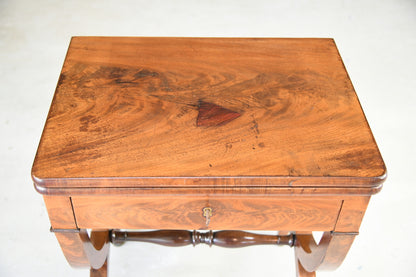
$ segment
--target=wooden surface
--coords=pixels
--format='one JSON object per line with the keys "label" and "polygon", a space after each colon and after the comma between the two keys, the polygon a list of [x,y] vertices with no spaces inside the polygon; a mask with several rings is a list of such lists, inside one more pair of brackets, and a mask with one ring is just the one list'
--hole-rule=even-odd
{"label": "wooden surface", "polygon": [[367,189],[372,194],[385,178],[385,167],[337,49],[332,39],[140,38],[74,37],[71,42],[48,117],[31,174],[39,191],[48,194],[74,190],[97,189],[102,193],[111,188],[187,188],[191,189],[210,188],[219,189],[241,187],[300,188],[313,186],[315,194],[326,188]]}
{"label": "wooden surface", "polygon": [[100,269],[106,261],[109,249],[109,235],[108,231],[91,231],[91,238],[85,229],[79,230],[74,213],[73,214],[72,202],[69,197],[59,196],[44,196],[44,200],[47,208],[52,229],[59,230],[67,230],[64,232],[56,231],[55,233],[56,237],[67,260],[70,265],[76,267],[90,267],[94,269]]}
{"label": "wooden surface", "polygon": [[296,277],[316,277],[316,273],[314,272],[309,272],[304,269],[299,260],[296,259]]}
{"label": "wooden surface", "polygon": [[[36,189],[43,194],[53,229],[67,259],[72,266],[91,266],[91,276],[106,276],[109,244],[109,229],[182,229],[235,230],[214,233],[179,231],[161,231],[132,234],[131,238],[171,245],[177,238],[183,244],[201,242],[229,247],[262,243],[275,243],[279,238],[241,232],[236,230],[279,230],[287,234],[296,233],[295,251],[298,276],[315,276],[316,269],[334,269],[342,262],[357,234],[371,194],[378,192],[386,176],[386,169],[333,39],[148,38],[74,37],[71,42],[37,152],[32,171]],[[310,234],[311,231],[326,231],[318,246]],[[90,238],[85,229],[92,229]]]}
{"label": "wooden surface", "polygon": [[340,210],[335,228],[333,229],[335,232],[358,233],[363,217],[370,199],[370,197],[346,197],[342,202]]}
{"label": "wooden surface", "polygon": [[195,230],[191,231],[183,230],[168,230],[146,231],[137,232],[133,231],[122,231],[112,230],[111,235],[111,242],[116,245],[120,245],[127,241],[146,242],[167,246],[176,247],[191,245],[195,246],[199,244],[206,244],[210,246],[214,245],[227,248],[236,248],[259,245],[281,245],[294,246],[294,235],[283,236],[259,234],[241,231],[218,231],[200,232]]}
{"label": "wooden surface", "polygon": [[296,260],[300,262],[303,268],[298,268],[299,271],[313,272],[317,270],[334,270],[340,265],[346,256],[357,234],[349,233],[339,233],[325,232],[322,237],[319,243],[316,243],[311,233],[310,234],[296,235],[295,244],[295,254]]}
{"label": "wooden surface", "polygon": [[[78,227],[92,229],[180,229],[239,230],[283,230],[322,231],[334,229],[341,207],[341,200],[328,198],[296,198],[292,197],[284,198],[252,198],[230,197],[225,198],[201,197],[188,198],[172,196],[168,197],[116,197],[98,196],[94,197],[74,196],[72,199]],[[212,214],[208,226],[203,215],[203,207],[212,207]]]}

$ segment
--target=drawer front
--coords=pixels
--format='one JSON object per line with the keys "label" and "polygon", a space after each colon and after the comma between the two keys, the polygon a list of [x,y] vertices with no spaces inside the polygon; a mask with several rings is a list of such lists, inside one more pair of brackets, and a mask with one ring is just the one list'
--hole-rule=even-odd
{"label": "drawer front", "polygon": [[145,197],[123,196],[114,197],[102,196],[89,197],[85,196],[77,196],[72,198],[77,223],[80,228],[103,229],[200,229],[223,230],[271,230],[326,231],[334,228],[342,201],[323,198],[306,198],[302,199],[278,198],[217,198],[213,199],[208,197]]}

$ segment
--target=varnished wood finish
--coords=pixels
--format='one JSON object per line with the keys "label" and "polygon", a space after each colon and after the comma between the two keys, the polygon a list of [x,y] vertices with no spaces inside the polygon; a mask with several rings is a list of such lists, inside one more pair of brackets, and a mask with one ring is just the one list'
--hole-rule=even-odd
{"label": "varnished wood finish", "polygon": [[[106,236],[105,241],[102,242],[100,247],[95,246],[91,241],[89,236],[86,230],[80,230],[80,233],[55,233],[57,239],[60,245],[69,264],[74,267],[90,267],[94,269],[98,269],[102,267],[107,257],[109,250],[108,231],[105,231]],[[92,235],[93,235],[95,231],[92,231]]]}
{"label": "varnished wood finish", "polygon": [[294,240],[293,235],[283,236],[264,235],[260,234],[255,234],[250,232],[232,231],[219,231],[213,233],[213,239],[212,244],[223,247],[232,248],[242,247],[256,245],[284,245],[293,246]]}
{"label": "varnished wood finish", "polygon": [[64,255],[68,263],[73,267],[91,267],[86,253],[83,246],[85,242],[81,239],[80,234],[74,233],[54,233],[58,241]]}
{"label": "varnished wood finish", "polygon": [[301,264],[299,260],[297,258],[296,260],[296,276],[299,277],[316,277],[316,272],[309,272],[304,269]]}
{"label": "varnished wood finish", "polygon": [[[103,241],[96,245],[91,241],[89,236],[86,230],[82,229],[77,233],[55,233],[57,239],[60,245],[69,264],[74,267],[90,267],[94,269],[98,269],[102,267],[107,257],[109,250],[109,246],[108,231],[104,231],[105,236],[101,236]],[[91,231],[92,237],[96,231]]]}
{"label": "varnished wood finish", "polygon": [[241,114],[211,103],[200,101],[198,107],[198,115],[196,125],[200,127],[211,127],[223,125],[234,119],[242,115]]}
{"label": "varnished wood finish", "polygon": [[[32,171],[33,178],[39,191],[48,194],[55,188],[66,190],[92,187],[112,190],[117,187],[130,188],[185,187],[190,189],[236,187],[314,187],[314,192],[319,194],[321,189],[343,187],[351,191],[357,188],[374,189],[385,179],[385,167],[335,45],[332,39],[260,39],[214,38],[126,38],[74,37],[69,48]],[[198,127],[197,120],[202,103],[210,103],[241,115],[226,123]]]}
{"label": "varnished wood finish", "polygon": [[[89,197],[77,196],[72,198],[75,212],[77,216],[77,224],[81,228],[103,229],[101,228],[120,229],[202,229],[227,230],[301,230],[305,231],[322,230],[332,230],[335,226],[342,201],[337,199],[323,198],[315,199],[311,197],[302,199],[284,198],[259,198],[229,197],[225,198],[203,197],[196,197],[188,198],[172,196],[168,198],[162,197],[111,197],[103,196]],[[203,215],[203,207],[212,207],[212,216],[207,227],[206,219]]]}
{"label": "varnished wood finish", "polygon": [[[296,235],[296,260],[298,276],[315,276],[316,269],[333,269],[341,263],[357,233],[371,195],[379,192],[386,177],[386,169],[333,39],[170,38],[141,38],[73,37],[61,73],[32,169],[35,187],[44,197],[53,230],[69,263],[74,266],[92,266],[91,275],[105,276],[109,242],[109,229],[233,229],[240,245],[254,243],[241,230],[277,230]],[[216,232],[217,244],[233,246],[228,233]],[[319,245],[314,242],[311,231],[326,231]],[[197,232],[196,240],[213,242],[215,237]],[[169,231],[161,241],[171,240],[179,231]],[[185,231],[181,243],[189,243],[189,232]],[[264,237],[255,237],[264,242],[272,242]],[[213,212],[207,217],[203,209]],[[91,238],[85,231],[92,228]]]}
{"label": "varnished wood finish", "polygon": [[[44,200],[47,208],[50,221],[53,229],[65,229],[74,230],[78,229],[75,220],[73,212],[71,200],[69,197],[61,196],[44,196]],[[59,243],[65,257],[70,265],[76,267],[89,267],[89,261],[83,246],[83,241],[79,233],[59,233],[58,231],[55,235]]]}
{"label": "varnished wood finish", "polygon": [[353,232],[358,232],[365,212],[369,201],[371,197],[345,197],[342,203],[341,209],[338,218],[334,231],[339,232],[346,232],[346,233],[350,232],[355,233]]}
{"label": "varnished wood finish", "polygon": [[[101,268],[105,261],[109,250],[109,235],[108,231],[92,231],[90,237],[84,228],[76,232],[55,232],[55,235],[68,262],[71,266],[78,267],[91,267],[95,269]],[[48,196],[44,196],[44,198],[51,224],[53,229],[58,229],[79,230],[74,217],[71,199],[63,196],[54,197]]]}
{"label": "varnished wood finish", "polygon": [[80,236],[83,242],[83,246],[89,261],[90,267],[94,269],[101,269],[106,260],[108,255],[109,249],[109,233],[107,230],[103,231],[91,231],[91,239],[85,229],[80,231]]}
{"label": "varnished wood finish", "polygon": [[325,232],[318,245],[316,244],[312,234],[296,235],[295,244],[295,252],[297,261],[299,261],[305,271],[310,272],[314,272],[319,269],[322,270],[334,270],[342,263],[352,244],[356,235],[352,233],[335,233]]}
{"label": "varnished wood finish", "polygon": [[52,197],[48,196],[43,197],[48,212],[51,225],[52,229],[77,229],[77,227],[74,216],[71,199],[70,197],[62,196],[56,196]]}
{"label": "varnished wood finish", "polygon": [[[226,187],[207,187],[195,189],[197,187],[175,187],[167,188],[163,187],[145,188],[122,188],[118,187],[110,188],[103,188],[93,187],[83,188],[75,187],[70,189],[60,188],[51,188],[45,189],[40,187],[36,187],[40,193],[51,195],[65,195],[69,196],[88,195],[105,195],[110,196],[119,195],[123,196],[127,195],[131,195],[151,197],[164,195],[166,197],[183,195],[181,196],[192,197],[203,195],[212,195],[216,197],[232,197],[236,195],[241,196],[253,196],[269,198],[283,196],[315,196],[319,197],[324,196],[330,196],[330,197],[346,195],[367,196],[377,193],[381,190],[382,185],[372,188],[344,188],[340,187],[324,188],[317,189],[313,187],[263,187],[259,186],[251,187],[230,186],[226,185]],[[80,183],[87,184],[79,178]],[[227,184],[227,180],[223,181]]]}
{"label": "varnished wood finish", "polygon": [[229,248],[234,248],[258,245],[284,245],[293,246],[294,242],[294,236],[292,235],[283,236],[258,234],[250,232],[236,231],[217,231],[201,232],[194,230],[193,232],[184,230],[165,230],[141,232],[131,232],[113,230],[111,233],[111,242],[117,245],[120,245],[127,241],[132,241],[145,242],[174,247],[190,245],[196,245],[202,243]]}

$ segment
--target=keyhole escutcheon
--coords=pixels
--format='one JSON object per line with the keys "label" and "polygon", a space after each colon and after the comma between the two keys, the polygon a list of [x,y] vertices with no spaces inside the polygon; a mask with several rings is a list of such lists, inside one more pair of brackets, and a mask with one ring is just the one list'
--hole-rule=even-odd
{"label": "keyhole escutcheon", "polygon": [[205,217],[206,221],[206,226],[208,226],[210,222],[210,218],[212,217],[212,208],[210,207],[204,207],[203,210],[203,216]]}

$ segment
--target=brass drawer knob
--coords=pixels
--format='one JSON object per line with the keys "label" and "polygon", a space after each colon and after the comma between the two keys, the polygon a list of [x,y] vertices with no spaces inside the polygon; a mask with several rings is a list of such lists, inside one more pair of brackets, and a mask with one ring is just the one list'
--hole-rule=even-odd
{"label": "brass drawer knob", "polygon": [[206,221],[206,226],[208,226],[210,222],[210,218],[212,217],[212,208],[210,207],[204,207],[203,210],[203,216],[205,217]]}

